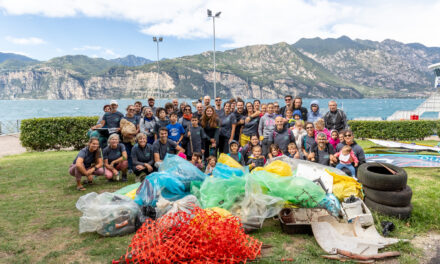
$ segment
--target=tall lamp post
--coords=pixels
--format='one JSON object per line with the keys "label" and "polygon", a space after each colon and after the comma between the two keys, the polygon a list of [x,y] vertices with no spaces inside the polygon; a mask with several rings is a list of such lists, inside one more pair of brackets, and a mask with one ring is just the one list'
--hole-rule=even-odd
{"label": "tall lamp post", "polygon": [[214,73],[213,71],[214,76],[213,80],[214,84],[214,98],[216,98],[216,64],[215,55],[216,51],[215,46],[215,18],[219,18],[221,13],[222,12],[217,12],[214,16],[212,12],[212,11],[208,9],[207,12],[208,17],[212,17],[213,25],[213,55]]}
{"label": "tall lamp post", "polygon": [[159,97],[161,96],[160,89],[160,83],[159,78],[160,74],[159,59],[159,42],[162,42],[163,40],[163,38],[161,37],[153,37],[153,41],[156,42],[157,46],[157,87],[159,95]]}

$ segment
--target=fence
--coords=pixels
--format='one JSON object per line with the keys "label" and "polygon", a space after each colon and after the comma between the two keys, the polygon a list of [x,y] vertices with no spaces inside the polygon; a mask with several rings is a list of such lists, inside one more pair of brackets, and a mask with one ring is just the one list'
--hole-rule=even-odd
{"label": "fence", "polygon": [[7,120],[5,121],[0,121],[0,135],[8,134],[19,133],[20,131],[21,120]]}

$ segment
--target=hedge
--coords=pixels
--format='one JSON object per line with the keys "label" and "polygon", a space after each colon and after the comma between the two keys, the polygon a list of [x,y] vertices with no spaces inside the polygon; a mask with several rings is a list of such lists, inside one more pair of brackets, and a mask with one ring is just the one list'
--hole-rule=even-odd
{"label": "hedge", "polygon": [[440,121],[423,120],[411,121],[349,121],[348,123],[356,138],[368,138],[390,140],[423,140],[425,137],[433,135],[440,131]]}
{"label": "hedge", "polygon": [[98,120],[98,117],[55,117],[53,118],[40,118],[26,119],[21,121],[21,126],[20,139],[23,146],[30,149],[40,151],[51,149],[69,148],[71,147],[78,149],[84,147],[87,141],[87,137],[86,134],[90,127],[96,124]]}

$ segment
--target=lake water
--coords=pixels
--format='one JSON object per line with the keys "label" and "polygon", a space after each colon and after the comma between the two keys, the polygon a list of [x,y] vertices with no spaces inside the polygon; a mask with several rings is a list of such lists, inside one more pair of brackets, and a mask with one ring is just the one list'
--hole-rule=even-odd
{"label": "lake water", "polygon": [[[96,116],[104,114],[102,110],[103,105],[108,104],[110,100],[0,100],[0,120],[3,124],[3,133],[5,133],[5,127],[13,127],[17,120],[39,117],[76,116]],[[398,110],[410,110],[414,109],[422,103],[425,99],[337,99],[338,107],[343,109],[346,113],[349,119],[364,117],[380,117],[384,119]],[[125,108],[130,104],[134,103],[135,100],[127,99],[118,100],[119,106],[119,111],[125,114]],[[321,112],[325,113],[328,109],[327,103],[331,99],[319,99]],[[260,100],[264,103],[278,101],[281,107],[284,105],[284,99],[277,100]],[[310,102],[314,99],[303,99],[303,105],[309,109]],[[163,106],[165,102],[170,100],[156,100],[156,106]],[[188,99],[180,99],[179,102],[191,102],[194,100]],[[139,100],[147,105],[147,99]],[[422,117],[435,117],[435,115],[429,116]]]}

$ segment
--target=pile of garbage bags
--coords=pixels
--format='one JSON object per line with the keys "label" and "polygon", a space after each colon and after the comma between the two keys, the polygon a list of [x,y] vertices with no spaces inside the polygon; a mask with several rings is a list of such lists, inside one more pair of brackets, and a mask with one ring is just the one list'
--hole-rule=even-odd
{"label": "pile of garbage bags", "polygon": [[[122,229],[115,227],[122,215],[131,224],[135,214],[143,215],[145,211],[155,211],[154,216],[158,218],[168,214],[181,211],[190,212],[194,207],[209,208],[215,208],[239,217],[244,227],[249,230],[261,228],[265,219],[277,215],[284,207],[289,206],[305,208],[324,208],[332,215],[336,217],[341,216],[341,208],[340,201],[352,195],[362,197],[362,188],[359,183],[338,169],[302,160],[280,157],[269,160],[265,167],[256,168],[250,173],[248,167],[243,167],[228,156],[222,154],[211,176],[207,176],[189,162],[175,155],[167,154],[158,171],[151,174],[139,185],[134,184],[123,188],[114,194],[105,193],[100,195],[90,194],[81,197],[76,207],[84,213],[80,221],[80,232],[97,232],[102,235],[116,235],[121,234]],[[145,215],[139,220],[145,219]],[[108,229],[113,225],[114,229]]]}

